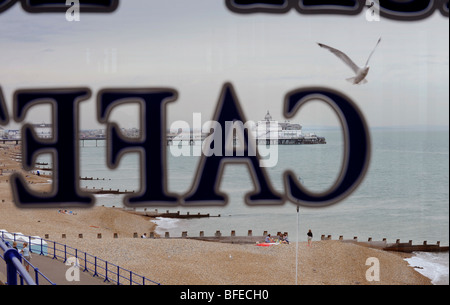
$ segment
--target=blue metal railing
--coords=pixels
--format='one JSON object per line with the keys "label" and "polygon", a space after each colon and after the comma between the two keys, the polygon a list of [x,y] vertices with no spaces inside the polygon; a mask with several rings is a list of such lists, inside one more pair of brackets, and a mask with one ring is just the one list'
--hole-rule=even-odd
{"label": "blue metal railing", "polygon": [[26,269],[22,264],[22,258],[16,249],[10,247],[8,243],[4,243],[2,238],[0,240],[0,249],[3,250],[3,255],[0,254],[0,257],[5,261],[7,266],[6,270],[7,274],[7,280],[6,284],[11,285],[18,285],[17,276],[18,274],[20,278],[20,282],[23,286],[23,280],[29,285],[36,285],[36,284]]}
{"label": "blue metal railing", "polygon": [[[18,237],[24,237],[29,240],[30,250],[36,254],[49,256],[53,259],[59,259],[66,263],[69,257],[74,257],[84,272],[90,272],[95,277],[103,278],[105,283],[106,282],[114,283],[118,285],[141,285],[152,284],[161,285],[159,283],[142,276],[104,260],[72,247],[57,242],[15,233],[6,233],[13,236],[8,239],[4,238],[5,233],[0,231],[0,241],[16,241]],[[54,284],[41,273],[40,274],[41,276],[52,284]],[[36,272],[39,272],[38,269],[33,267]],[[38,279],[38,275],[36,273],[36,279]]]}

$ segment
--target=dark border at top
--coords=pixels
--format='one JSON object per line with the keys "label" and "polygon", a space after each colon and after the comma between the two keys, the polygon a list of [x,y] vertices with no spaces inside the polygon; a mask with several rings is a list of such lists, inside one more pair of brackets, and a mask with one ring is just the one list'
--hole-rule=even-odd
{"label": "dark border at top", "polygon": [[[5,11],[18,2],[21,3],[23,9],[30,13],[57,13],[66,12],[70,6],[66,4],[66,0],[0,0],[0,13]],[[116,11],[119,5],[119,0],[81,0],[80,3],[80,12],[85,13],[110,13]]]}

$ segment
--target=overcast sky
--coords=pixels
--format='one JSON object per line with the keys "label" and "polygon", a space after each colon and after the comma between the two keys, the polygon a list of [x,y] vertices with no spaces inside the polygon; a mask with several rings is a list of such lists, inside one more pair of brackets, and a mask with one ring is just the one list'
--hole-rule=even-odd
{"label": "overcast sky", "polygon": [[[121,2],[116,12],[111,14],[81,14],[80,22],[67,22],[64,14],[28,14],[17,4],[0,15],[0,82],[10,114],[12,116],[12,95],[16,89],[88,86],[92,91],[92,98],[81,104],[81,129],[104,127],[96,122],[95,98],[99,89],[111,87],[169,87],[178,90],[178,100],[168,106],[168,121],[181,120],[191,122],[193,112],[201,112],[203,121],[211,120],[221,88],[226,81],[233,84],[247,120],[260,120],[269,109],[273,118],[282,121],[283,100],[286,93],[297,88],[312,86],[325,86],[342,92],[355,101],[362,111],[370,127],[391,126],[449,126],[449,19],[436,12],[430,17],[420,22],[401,22],[382,19],[378,22],[367,22],[364,12],[357,16],[318,15],[312,16],[302,15],[295,11],[280,15],[259,14],[239,15],[228,11],[222,0],[170,0],[160,1],[134,0]],[[359,65],[363,65],[381,35],[382,40],[371,59],[367,85],[354,86],[345,80],[354,73],[331,53],[319,47],[317,41],[344,51]],[[293,120],[304,125],[321,125],[334,126],[338,125],[335,114],[321,103],[304,108]],[[124,128],[138,127],[136,109],[122,107],[112,114]],[[49,121],[48,108],[30,109],[26,120],[36,122]],[[20,126],[12,120],[10,127]]]}

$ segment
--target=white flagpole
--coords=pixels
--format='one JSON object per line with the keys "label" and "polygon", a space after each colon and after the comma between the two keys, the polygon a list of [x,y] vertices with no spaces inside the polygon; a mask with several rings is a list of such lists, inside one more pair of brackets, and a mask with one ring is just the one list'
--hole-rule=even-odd
{"label": "white flagpole", "polygon": [[[299,238],[299,205],[297,202],[297,237],[296,254],[296,274],[295,285],[298,285],[298,256]],[[302,184],[303,184],[303,180],[300,176],[299,178],[299,182]]]}
{"label": "white flagpole", "polygon": [[296,252],[296,274],[295,285],[298,285],[298,256],[299,238],[299,207],[297,204],[297,235]]}

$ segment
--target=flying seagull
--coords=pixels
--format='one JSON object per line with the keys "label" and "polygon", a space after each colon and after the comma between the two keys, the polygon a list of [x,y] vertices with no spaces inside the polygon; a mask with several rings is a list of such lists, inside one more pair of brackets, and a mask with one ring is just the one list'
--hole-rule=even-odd
{"label": "flying seagull", "polygon": [[347,80],[352,83],[355,84],[364,84],[368,81],[364,78],[367,76],[369,69],[368,63],[371,57],[381,40],[381,36],[377,42],[376,46],[375,47],[370,54],[364,67],[360,67],[355,64],[347,55],[339,50],[336,49],[326,45],[319,43],[317,44],[321,47],[327,49],[338,57],[352,69],[356,75],[355,77],[348,78]]}

